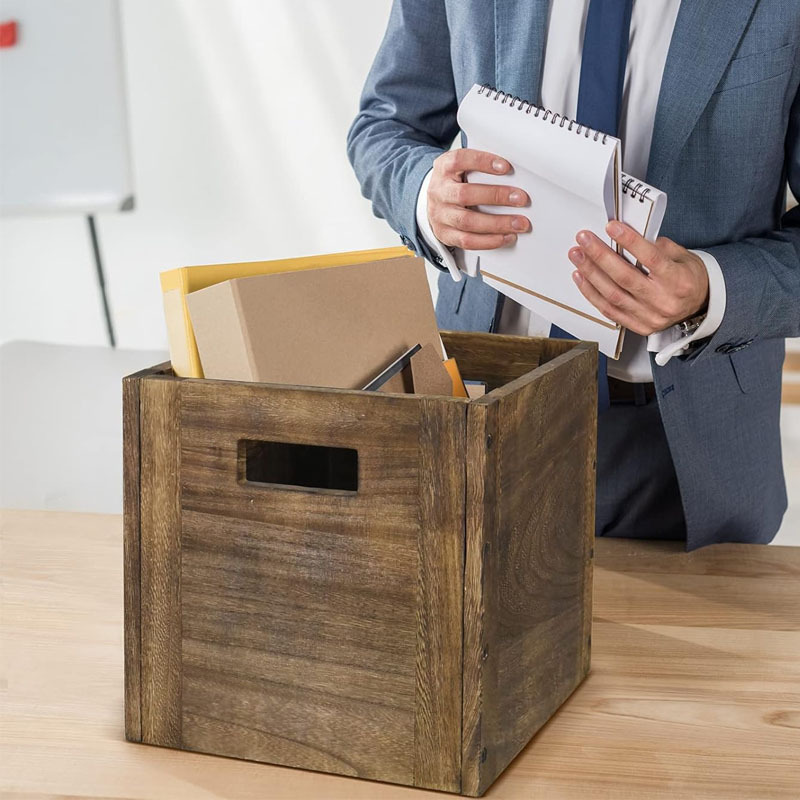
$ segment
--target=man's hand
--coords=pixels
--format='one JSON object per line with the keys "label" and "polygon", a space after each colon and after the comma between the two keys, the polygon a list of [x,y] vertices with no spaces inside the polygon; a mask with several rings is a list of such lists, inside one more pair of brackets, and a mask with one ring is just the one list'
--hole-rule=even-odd
{"label": "man's hand", "polygon": [[511,168],[509,162],[491,153],[465,148],[447,151],[435,159],[427,196],[428,217],[434,234],[443,244],[471,250],[485,250],[498,248],[515,242],[517,233],[529,231],[532,225],[527,217],[519,215],[498,215],[481,212],[468,208],[477,205],[525,206],[530,202],[527,194],[520,189],[507,186],[497,186],[464,182],[464,174],[470,170],[491,174],[506,174]]}
{"label": "man's hand", "polygon": [[607,318],[641,335],[648,336],[694,316],[707,308],[709,285],[706,269],[700,258],[666,237],[661,237],[654,243],[649,242],[624,223],[613,221],[606,226],[607,234],[651,271],[649,275],[643,274],[589,231],[578,232],[576,239],[579,246],[569,250],[569,258],[577,268],[572,277],[583,295]]}

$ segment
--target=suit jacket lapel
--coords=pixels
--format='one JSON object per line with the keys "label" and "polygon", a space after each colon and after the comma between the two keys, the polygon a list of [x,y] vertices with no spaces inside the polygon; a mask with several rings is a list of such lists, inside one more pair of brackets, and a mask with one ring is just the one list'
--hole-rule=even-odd
{"label": "suit jacket lapel", "polygon": [[495,74],[496,88],[536,103],[539,99],[544,48],[547,30],[550,0],[494,0],[495,50]]}
{"label": "suit jacket lapel", "polygon": [[646,181],[658,187],[691,133],[723,74],[744,32],[758,0],[683,0],[677,18],[664,70],[654,124],[654,129]]}

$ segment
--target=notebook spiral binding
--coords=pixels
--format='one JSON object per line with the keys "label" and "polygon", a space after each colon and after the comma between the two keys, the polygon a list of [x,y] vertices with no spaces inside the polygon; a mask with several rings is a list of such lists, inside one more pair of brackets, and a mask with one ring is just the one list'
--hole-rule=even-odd
{"label": "notebook spiral binding", "polygon": [[[644,184],[641,182],[636,181],[636,179],[632,177],[627,177],[623,182],[622,189],[623,193],[630,194],[633,199],[635,199],[638,193],[639,202],[643,203],[645,198],[650,191],[650,187],[643,188]],[[633,186],[634,182],[637,183],[635,187]]]}
{"label": "notebook spiral binding", "polygon": [[501,104],[508,104],[510,108],[515,108],[528,114],[533,113],[533,116],[554,124],[558,123],[560,129],[566,125],[567,129],[594,141],[599,141],[604,145],[609,135],[580,124],[562,115],[540,107],[531,102],[497,89],[487,84],[483,84],[478,90],[478,94],[484,94],[488,98],[496,101],[501,99]]}

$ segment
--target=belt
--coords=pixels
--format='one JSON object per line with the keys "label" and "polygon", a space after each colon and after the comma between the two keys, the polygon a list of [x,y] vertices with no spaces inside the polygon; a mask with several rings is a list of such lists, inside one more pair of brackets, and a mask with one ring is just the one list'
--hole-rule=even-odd
{"label": "belt", "polygon": [[655,388],[653,382],[641,383],[634,383],[624,381],[608,376],[609,396],[611,404],[625,404],[644,405],[655,399]]}

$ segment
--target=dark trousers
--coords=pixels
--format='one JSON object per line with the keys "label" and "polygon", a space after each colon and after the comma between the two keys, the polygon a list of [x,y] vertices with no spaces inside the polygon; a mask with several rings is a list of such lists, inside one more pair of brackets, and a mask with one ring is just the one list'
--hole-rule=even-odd
{"label": "dark trousers", "polygon": [[596,524],[596,536],[648,539],[686,539],[686,527],[677,479],[656,399],[652,399],[645,404],[615,403],[598,415],[598,436]]}

